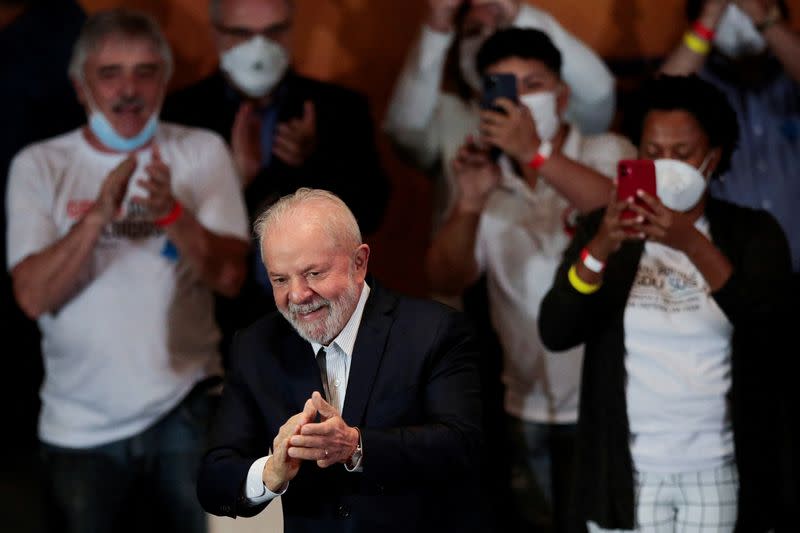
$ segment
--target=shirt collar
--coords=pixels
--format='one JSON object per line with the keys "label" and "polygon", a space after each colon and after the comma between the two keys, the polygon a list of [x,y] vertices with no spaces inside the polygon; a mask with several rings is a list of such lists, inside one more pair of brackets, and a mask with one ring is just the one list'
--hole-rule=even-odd
{"label": "shirt collar", "polygon": [[[339,334],[327,347],[335,344],[346,354],[351,357],[352,355],[356,339],[366,302],[370,292],[370,286],[365,282],[360,295],[358,303],[348,322]],[[315,354],[318,354],[323,345],[315,342],[310,342]]]}

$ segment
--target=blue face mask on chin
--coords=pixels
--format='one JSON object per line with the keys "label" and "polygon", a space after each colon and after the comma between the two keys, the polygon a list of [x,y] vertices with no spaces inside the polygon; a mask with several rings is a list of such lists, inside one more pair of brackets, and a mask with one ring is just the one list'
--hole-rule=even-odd
{"label": "blue face mask on chin", "polygon": [[130,152],[138,149],[147,144],[154,136],[156,132],[158,124],[158,112],[155,113],[149,118],[144,127],[136,136],[128,138],[123,137],[117,133],[110,122],[102,112],[94,110],[90,113],[88,126],[97,139],[105,146],[113,150],[123,152]]}

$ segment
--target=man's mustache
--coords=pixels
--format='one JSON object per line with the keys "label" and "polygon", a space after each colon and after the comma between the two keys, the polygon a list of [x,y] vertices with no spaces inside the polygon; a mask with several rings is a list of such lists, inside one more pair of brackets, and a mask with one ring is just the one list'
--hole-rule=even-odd
{"label": "man's mustache", "polygon": [[289,303],[287,307],[288,311],[293,315],[302,314],[306,314],[317,310],[321,308],[329,305],[329,301],[323,298],[320,298],[311,302],[303,304],[297,304]]}
{"label": "man's mustache", "polygon": [[138,111],[144,108],[145,103],[142,98],[134,96],[135,97],[124,97],[119,100],[113,104],[112,109],[113,112]]}

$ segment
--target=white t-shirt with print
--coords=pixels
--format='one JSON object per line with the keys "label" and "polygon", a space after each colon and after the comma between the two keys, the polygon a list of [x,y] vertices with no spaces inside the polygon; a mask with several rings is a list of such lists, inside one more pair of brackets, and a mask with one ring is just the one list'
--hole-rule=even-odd
{"label": "white t-shirt with print", "polygon": [[[731,385],[731,347],[732,325],[714,299],[704,277],[685,254],[662,244],[647,241],[629,297],[624,316],[627,382],[626,394],[633,460],[638,471],[677,473],[716,468],[733,457],[733,438],[726,397]],[[707,219],[701,217],[695,225],[704,235],[709,236]]]}
{"label": "white t-shirt with print", "polygon": [[[81,276],[78,291],[59,309],[39,317],[45,368],[38,436],[45,442],[66,447],[89,447],[131,436],[143,430],[176,405],[198,379],[221,369],[217,349],[219,332],[213,317],[213,294],[191,272],[163,231],[152,223],[151,217],[130,205],[130,197],[146,194],[135,181],[147,177],[144,169],[151,159],[150,149],[137,153],[138,166],[131,179],[121,213],[103,232]],[[100,152],[89,145],[80,129],[28,147],[17,155],[10,168],[7,197],[9,269],[62,238],[92,205],[108,172],[123,160],[126,155]],[[173,195],[211,232],[248,240],[248,221],[233,163],[222,138],[210,132],[161,122],[155,140],[164,162],[170,167]]]}
{"label": "white t-shirt with print", "polygon": [[[475,257],[480,270],[487,274],[491,318],[504,352],[503,378],[506,388],[504,404],[506,412],[525,421],[545,423],[575,423],[577,418],[583,346],[554,354],[544,347],[539,336],[537,325],[540,303],[551,286],[565,249],[569,243],[577,211],[542,178],[533,189],[505,167],[500,185],[491,193],[480,218],[476,239]],[[562,148],[563,154],[596,170],[609,177],[615,176],[619,159],[635,157],[636,149],[624,138],[611,134],[584,137],[572,126]]]}

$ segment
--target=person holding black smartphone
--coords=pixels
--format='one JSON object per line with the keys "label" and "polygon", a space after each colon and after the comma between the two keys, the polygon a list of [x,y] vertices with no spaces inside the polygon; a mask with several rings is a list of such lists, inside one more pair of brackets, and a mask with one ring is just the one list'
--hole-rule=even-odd
{"label": "person holding black smartphone", "polygon": [[[602,206],[608,196],[618,160],[635,156],[635,149],[626,139],[610,134],[584,136],[577,127],[563,119],[572,92],[561,76],[561,54],[547,35],[534,29],[505,29],[493,34],[478,52],[477,69],[487,79],[479,132],[467,139],[451,166],[457,182],[456,204],[433,239],[426,260],[431,285],[437,292],[456,295],[484,274],[487,278],[489,313],[503,350],[504,411],[507,420],[500,430],[509,436],[510,448],[501,455],[511,461],[511,477],[504,482],[513,490],[513,523],[504,526],[503,531],[565,531],[568,511],[582,349],[577,347],[558,356],[545,349],[532,326],[537,320],[539,303],[549,287],[572,230],[574,215]],[[493,149],[500,154],[496,161],[490,156]]]}
{"label": "person holding black smartphone", "polygon": [[[787,434],[785,362],[781,356],[789,324],[790,251],[785,236],[776,220],[767,212],[736,206],[708,196],[709,181],[728,170],[739,132],[735,113],[722,93],[700,78],[662,76],[642,88],[641,108],[635,111],[640,159],[654,160],[657,196],[636,191],[645,206],[611,192],[608,205],[582,220],[540,308],[539,329],[542,341],[550,350],[561,351],[585,345],[577,451],[580,465],[575,516],[593,531],[624,531],[683,530],[727,532],[781,530],[784,497],[790,470],[781,451]],[[621,218],[622,210],[634,210],[636,217]]]}

